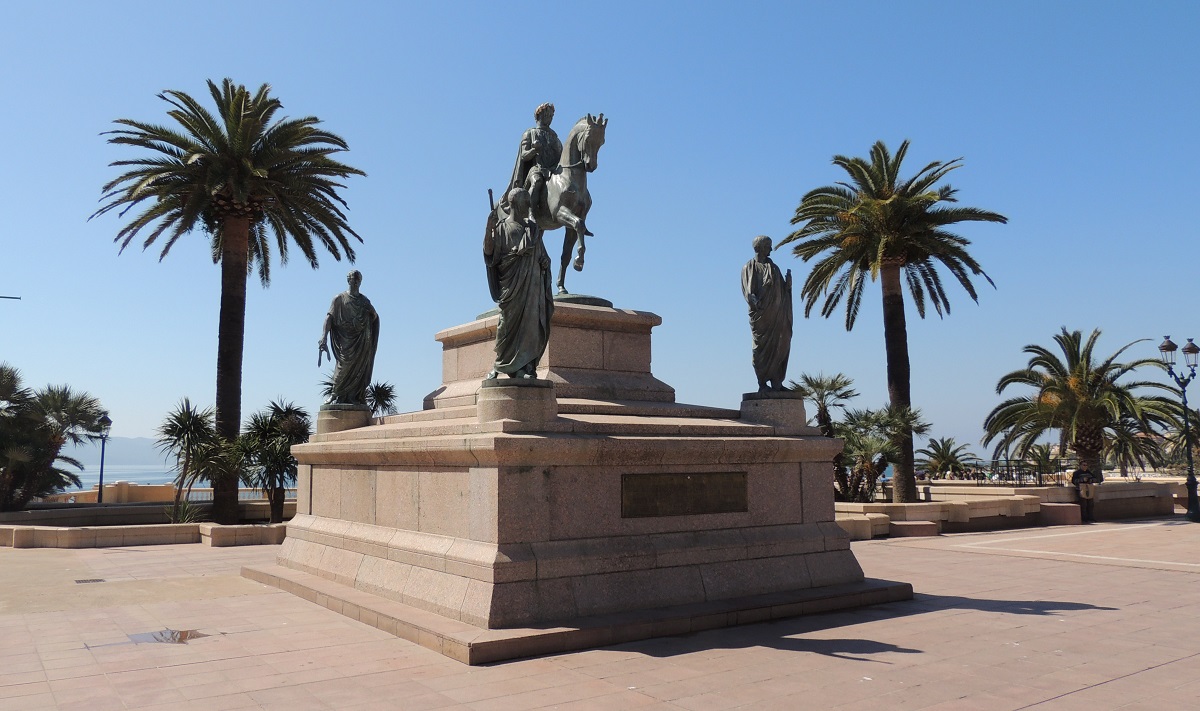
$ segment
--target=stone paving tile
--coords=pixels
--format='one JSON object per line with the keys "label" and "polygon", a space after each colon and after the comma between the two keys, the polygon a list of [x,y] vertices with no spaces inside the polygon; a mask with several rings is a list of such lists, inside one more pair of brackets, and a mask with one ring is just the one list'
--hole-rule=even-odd
{"label": "stone paving tile", "polygon": [[[1191,681],[1200,658],[1200,527],[1161,520],[855,543],[852,547],[869,576],[913,582],[918,597],[910,602],[472,668],[237,575],[241,565],[272,562],[276,546],[211,549],[197,544],[119,549],[0,549],[0,709],[173,709],[287,709],[566,709],[920,709],[924,710],[1127,709],[1196,708],[1200,682]],[[128,635],[166,629],[196,629],[209,635],[182,645],[131,643]],[[82,578],[101,578],[115,582],[75,585]]]}

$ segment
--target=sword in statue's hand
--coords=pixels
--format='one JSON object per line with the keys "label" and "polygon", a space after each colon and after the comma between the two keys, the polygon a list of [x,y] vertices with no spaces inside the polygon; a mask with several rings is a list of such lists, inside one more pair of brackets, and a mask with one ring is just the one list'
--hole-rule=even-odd
{"label": "sword in statue's hand", "polygon": [[323,337],[319,343],[318,360],[318,367],[320,367],[322,363],[322,355],[328,356],[332,361],[332,356],[330,356],[326,342]]}

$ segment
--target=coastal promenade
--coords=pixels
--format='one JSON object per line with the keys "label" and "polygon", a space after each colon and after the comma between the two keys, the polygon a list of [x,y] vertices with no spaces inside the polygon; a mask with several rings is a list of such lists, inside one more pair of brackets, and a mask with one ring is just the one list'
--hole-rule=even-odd
{"label": "coastal promenade", "polygon": [[278,546],[211,548],[197,544],[67,550],[0,548],[0,710],[247,709],[470,709],[481,711],[508,709],[932,709],[947,710],[1196,708],[1200,694],[1200,526],[1175,518],[852,543],[867,576],[907,581],[916,589],[914,601],[851,611],[712,631],[474,668],[238,575],[241,566],[273,562]]}

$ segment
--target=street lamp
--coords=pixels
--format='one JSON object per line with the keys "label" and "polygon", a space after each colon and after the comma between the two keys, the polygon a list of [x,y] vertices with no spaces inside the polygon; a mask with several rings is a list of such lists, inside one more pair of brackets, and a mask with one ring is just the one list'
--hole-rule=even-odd
{"label": "street lamp", "polygon": [[[1186,517],[1189,521],[1200,522],[1200,499],[1197,495],[1197,481],[1194,471],[1190,425],[1190,414],[1187,399],[1186,388],[1195,377],[1200,347],[1195,344],[1191,338],[1187,338],[1187,344],[1181,349],[1166,336],[1164,341],[1159,347],[1161,360],[1166,365],[1168,373],[1180,389],[1183,411],[1183,429],[1187,468],[1186,484],[1188,500]],[[1181,377],[1174,372],[1177,350],[1182,350],[1189,373],[1186,377]]]}
{"label": "street lamp", "polygon": [[97,494],[97,504],[103,503],[104,485],[104,466],[106,442],[109,436],[109,432],[112,424],[112,421],[105,412],[101,417],[98,422],[100,426],[101,456],[99,474],[99,486]]}

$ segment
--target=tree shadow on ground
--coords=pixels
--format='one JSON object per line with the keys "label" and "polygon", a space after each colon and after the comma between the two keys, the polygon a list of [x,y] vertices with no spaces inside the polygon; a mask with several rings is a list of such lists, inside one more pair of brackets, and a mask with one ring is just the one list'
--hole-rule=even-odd
{"label": "tree shadow on ground", "polygon": [[1046,600],[1007,600],[924,594],[916,594],[913,600],[869,607],[699,632],[622,644],[617,647],[655,657],[668,657],[716,649],[763,647],[786,651],[805,652],[843,659],[888,664],[892,663],[872,656],[891,654],[919,654],[925,651],[862,638],[818,638],[805,636],[834,629],[945,611],[973,611],[1017,615],[1052,616],[1065,612],[1112,611],[1118,609],[1077,602]]}

